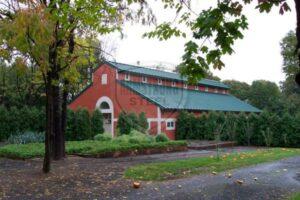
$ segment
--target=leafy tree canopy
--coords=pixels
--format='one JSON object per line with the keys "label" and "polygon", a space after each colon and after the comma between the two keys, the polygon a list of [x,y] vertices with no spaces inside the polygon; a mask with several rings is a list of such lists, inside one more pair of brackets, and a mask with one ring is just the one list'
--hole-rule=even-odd
{"label": "leafy tree canopy", "polygon": [[222,81],[227,85],[230,86],[230,93],[235,96],[242,100],[247,100],[249,97],[249,93],[250,85],[244,82],[242,82],[235,80],[224,80],[226,81]]}
{"label": "leafy tree canopy", "polygon": [[297,42],[296,35],[294,31],[290,31],[282,40],[280,44],[281,46],[281,54],[283,58],[283,72],[285,73],[286,79],[281,83],[281,87],[284,94],[288,96],[294,94],[300,95],[300,87],[294,82],[297,72],[299,72],[299,60],[297,59],[296,50],[296,46]]}
{"label": "leafy tree canopy", "polygon": [[[192,37],[185,45],[185,52],[182,58],[182,62],[180,65],[179,70],[183,76],[187,76],[190,82],[195,82],[199,79],[205,77],[206,72],[212,67],[215,69],[222,69],[225,65],[222,59],[223,55],[230,55],[234,52],[233,47],[236,40],[243,38],[243,31],[248,28],[247,18],[243,12],[244,7],[252,2],[252,0],[233,1],[229,0],[222,0],[216,1],[216,4],[209,8],[200,12],[193,10],[191,5],[192,1],[186,0],[180,1],[164,0],[165,8],[172,8],[176,10],[176,16],[173,22],[165,22],[157,26],[155,30],[147,33],[143,36],[150,38],[157,38],[160,40],[166,40],[174,36],[179,37],[185,37],[189,34],[184,30],[190,30],[192,33]],[[291,9],[285,0],[278,1],[276,0],[259,0],[256,7],[261,12],[270,12],[272,8],[276,6],[279,7],[280,15]]]}
{"label": "leafy tree canopy", "polygon": [[269,81],[263,80],[256,80],[258,81],[253,81],[249,91],[249,101],[255,106],[256,106],[261,109],[266,109],[270,111],[274,111],[278,103],[278,101],[281,95],[280,92],[279,87],[274,83]]}

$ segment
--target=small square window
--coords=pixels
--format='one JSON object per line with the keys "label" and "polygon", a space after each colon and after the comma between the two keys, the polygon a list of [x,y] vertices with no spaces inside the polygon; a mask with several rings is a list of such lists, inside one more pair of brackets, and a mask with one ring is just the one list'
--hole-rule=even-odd
{"label": "small square window", "polygon": [[197,84],[195,87],[195,90],[198,90],[199,89]]}
{"label": "small square window", "polygon": [[107,83],[107,74],[102,74],[101,79],[101,83],[102,85],[106,85]]}
{"label": "small square window", "polygon": [[185,83],[184,82],[183,86],[186,90],[187,88],[187,84]]}
{"label": "small square window", "polygon": [[175,130],[175,121],[173,120],[167,120],[166,123],[166,130]]}
{"label": "small square window", "polygon": [[158,85],[162,85],[162,79],[158,79]]}
{"label": "small square window", "polygon": [[176,82],[173,81],[172,83],[172,87],[175,87],[176,86]]}
{"label": "small square window", "polygon": [[143,75],[142,79],[142,83],[147,83],[147,77],[144,77]]}
{"label": "small square window", "polygon": [[130,74],[127,74],[126,72],[125,76],[125,80],[128,81],[130,80]]}

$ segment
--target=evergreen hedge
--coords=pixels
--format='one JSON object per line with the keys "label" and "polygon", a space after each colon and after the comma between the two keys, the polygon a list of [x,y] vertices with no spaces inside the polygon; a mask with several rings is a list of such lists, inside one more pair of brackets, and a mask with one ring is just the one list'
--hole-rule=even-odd
{"label": "evergreen hedge", "polygon": [[264,111],[259,114],[232,113],[216,112],[210,112],[197,117],[194,114],[183,111],[179,113],[177,122],[176,139],[180,140],[187,139],[210,140],[219,139],[225,141],[229,140],[232,141],[236,141],[241,145],[270,146],[293,147],[300,147],[300,113],[294,116],[286,113],[281,116]]}
{"label": "evergreen hedge", "polygon": [[[24,107],[19,109],[15,107],[12,107],[8,109],[3,106],[0,106],[0,141],[6,140],[11,136],[20,136],[28,132],[32,132],[39,133],[45,131],[45,112],[43,109],[39,109],[35,107]],[[66,140],[81,140],[92,139],[95,135],[104,133],[103,124],[103,118],[102,113],[98,110],[96,110],[90,115],[88,111],[81,108],[75,111],[68,110],[67,117]]]}
{"label": "evergreen hedge", "polygon": [[17,107],[12,107],[9,109],[5,108],[4,106],[0,106],[0,141],[7,139],[8,137],[12,135],[16,135],[28,131],[39,132],[43,132],[45,128],[45,113],[43,109],[38,109],[34,107],[24,107],[20,109],[16,108]]}
{"label": "evergreen hedge", "polygon": [[146,133],[148,128],[148,124],[146,116],[144,112],[141,112],[138,116],[136,113],[130,112],[132,113],[127,113],[124,111],[122,111],[119,116],[117,124],[118,133],[121,135],[126,135],[130,134],[132,130],[136,130],[143,133]]}

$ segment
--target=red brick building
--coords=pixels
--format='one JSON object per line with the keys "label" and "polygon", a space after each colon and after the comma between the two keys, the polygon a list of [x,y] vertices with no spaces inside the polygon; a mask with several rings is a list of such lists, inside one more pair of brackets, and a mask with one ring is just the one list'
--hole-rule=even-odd
{"label": "red brick building", "polygon": [[140,113],[145,111],[149,126],[149,134],[155,135],[163,132],[167,134],[169,138],[175,139],[176,120],[179,110],[186,110],[192,112],[196,115],[209,111],[240,112],[260,112],[258,109],[230,95],[228,91],[229,87],[223,83],[213,80],[203,79],[196,85],[188,85],[185,78],[181,78],[179,74],[168,72],[142,67],[107,61],[94,70],[93,74],[92,83],[79,94],[68,106],[75,111],[78,107],[86,108],[90,111],[96,109],[100,109],[104,116],[104,125],[106,132],[110,132],[114,137],[116,134],[116,128],[118,117],[121,111]]}

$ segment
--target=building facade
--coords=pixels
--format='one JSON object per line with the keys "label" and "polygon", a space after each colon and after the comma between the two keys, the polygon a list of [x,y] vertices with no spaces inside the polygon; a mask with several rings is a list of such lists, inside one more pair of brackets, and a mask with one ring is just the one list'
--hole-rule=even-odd
{"label": "building facade", "polygon": [[149,126],[149,134],[155,135],[164,132],[171,139],[175,139],[176,120],[180,110],[185,110],[192,112],[196,115],[210,111],[237,112],[260,112],[260,110],[244,102],[229,94],[229,87],[221,82],[207,79],[203,79],[194,85],[187,84],[187,81],[178,74],[159,70],[107,61],[94,70],[93,74],[92,83],[73,99],[68,108],[75,110],[81,107],[89,110],[100,109],[104,117],[104,125],[105,131],[110,133],[116,137],[116,129],[118,117],[122,111],[128,112],[133,112],[137,114],[144,112],[147,118]]}

